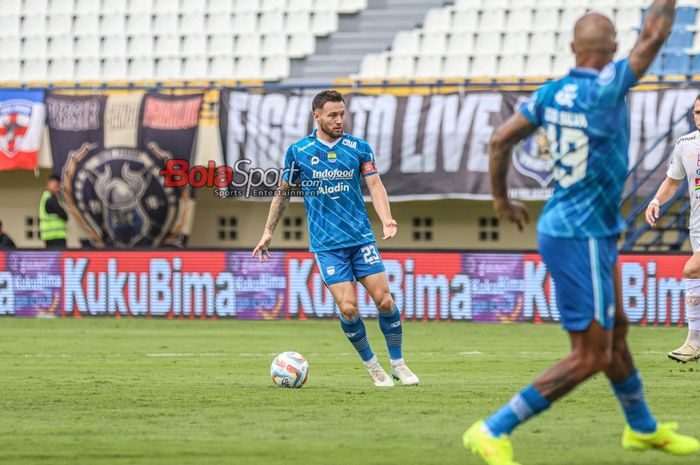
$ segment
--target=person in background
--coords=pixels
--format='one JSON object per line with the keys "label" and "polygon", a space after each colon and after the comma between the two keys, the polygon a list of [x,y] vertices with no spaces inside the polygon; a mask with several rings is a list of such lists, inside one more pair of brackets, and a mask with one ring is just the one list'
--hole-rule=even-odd
{"label": "person in background", "polygon": [[39,216],[39,221],[40,237],[48,249],[66,248],[66,243],[67,231],[66,224],[68,217],[66,212],[63,207],[59,198],[60,186],[60,176],[52,175],[47,182],[46,189],[42,195],[40,203]]}
{"label": "person in background", "polygon": [[0,221],[0,249],[15,249],[16,247],[15,243],[13,241],[4,231],[2,225],[2,221]]}

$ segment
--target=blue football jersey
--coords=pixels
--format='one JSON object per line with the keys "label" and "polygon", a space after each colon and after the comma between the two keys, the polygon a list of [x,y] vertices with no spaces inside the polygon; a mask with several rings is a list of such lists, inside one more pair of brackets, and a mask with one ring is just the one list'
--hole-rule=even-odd
{"label": "blue football jersey", "polygon": [[543,126],[554,161],[554,191],[552,197],[548,200],[538,221],[538,232],[555,237],[570,238],[609,237],[619,234],[624,228],[619,204],[628,169],[629,119],[626,98],[629,88],[638,81],[629,66],[627,58],[610,64],[600,71],[586,68],[575,68],[564,78],[546,84],[537,90],[529,100],[519,107],[519,111],[536,126]]}
{"label": "blue football jersey", "polygon": [[300,186],[303,192],[310,240],[310,251],[315,252],[345,248],[374,242],[374,237],[366,210],[361,189],[362,177],[377,174],[374,155],[370,146],[365,140],[345,134],[330,148],[317,138],[315,129],[312,134],[291,145],[286,152],[283,179],[291,184]]}

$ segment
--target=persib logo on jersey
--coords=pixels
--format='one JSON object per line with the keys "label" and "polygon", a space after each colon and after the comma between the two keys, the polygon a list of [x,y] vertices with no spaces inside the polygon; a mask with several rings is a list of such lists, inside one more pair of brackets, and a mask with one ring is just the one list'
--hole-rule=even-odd
{"label": "persib logo on jersey", "polygon": [[329,162],[331,163],[335,163],[337,160],[337,154],[334,152],[329,152],[327,156]]}

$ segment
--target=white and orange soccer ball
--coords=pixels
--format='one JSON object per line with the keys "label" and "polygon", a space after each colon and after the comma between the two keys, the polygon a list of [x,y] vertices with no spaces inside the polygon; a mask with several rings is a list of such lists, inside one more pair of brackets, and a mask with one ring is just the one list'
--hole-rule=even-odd
{"label": "white and orange soccer ball", "polygon": [[277,386],[291,388],[299,388],[303,386],[307,379],[309,371],[309,365],[305,358],[300,353],[289,351],[279,354],[273,361],[271,367],[271,376],[273,381]]}

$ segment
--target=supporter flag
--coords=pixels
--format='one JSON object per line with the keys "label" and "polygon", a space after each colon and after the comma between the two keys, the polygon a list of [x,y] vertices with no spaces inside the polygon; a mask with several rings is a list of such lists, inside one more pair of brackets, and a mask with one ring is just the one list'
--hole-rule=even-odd
{"label": "supporter flag", "polygon": [[44,91],[0,90],[0,170],[27,169],[36,169],[45,117]]}

